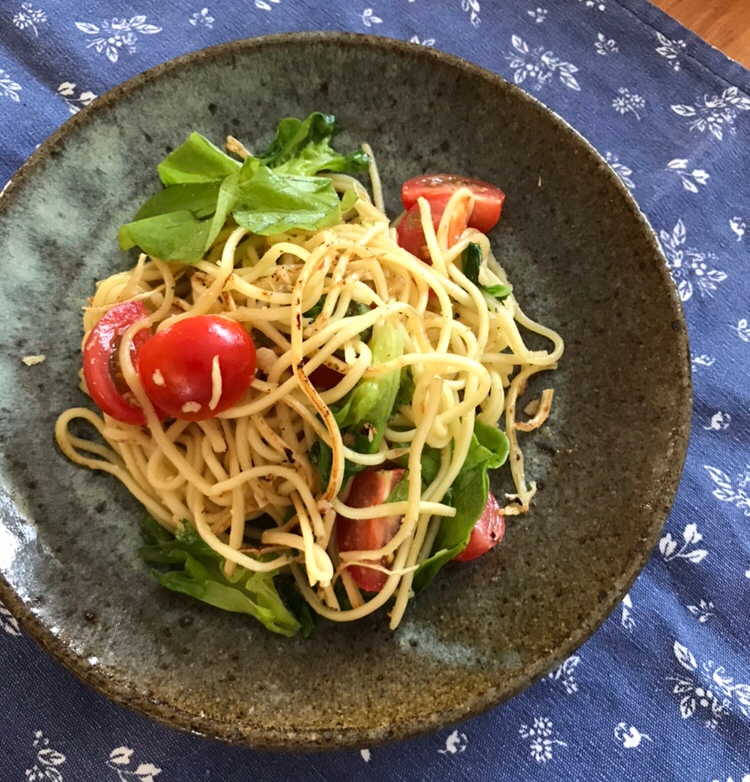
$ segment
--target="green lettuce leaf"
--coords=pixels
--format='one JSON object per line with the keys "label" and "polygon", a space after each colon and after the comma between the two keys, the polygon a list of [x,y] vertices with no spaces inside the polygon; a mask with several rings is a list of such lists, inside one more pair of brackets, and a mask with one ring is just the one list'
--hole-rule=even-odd
{"label": "green lettuce leaf", "polygon": [[463,273],[469,280],[481,290],[498,300],[503,300],[509,296],[512,292],[512,286],[501,284],[486,286],[479,282],[479,273],[482,263],[482,254],[481,247],[475,243],[469,243],[462,254]]}
{"label": "green lettuce leaf", "polygon": [[335,117],[315,111],[304,121],[293,118],[285,118],[278,124],[276,137],[266,152],[259,156],[260,161],[280,173],[304,175],[312,175],[322,171],[357,173],[366,171],[370,164],[370,158],[361,150],[356,150],[347,155],[340,155],[329,145],[337,129]]}
{"label": "green lettuce leaf", "polygon": [[257,234],[270,235],[295,229],[316,230],[341,221],[343,213],[349,210],[357,200],[357,194],[348,190],[340,200],[329,178],[312,176],[322,170],[355,172],[365,170],[371,161],[361,150],[342,156],[329,145],[336,128],[334,117],[315,112],[304,121],[288,117],[280,123],[275,141],[261,159],[250,156],[241,164],[195,131],[157,167],[165,189],[157,193],[142,206],[133,221],[121,227],[118,237],[121,249],[136,247],[165,261],[195,262],[205,256],[231,214],[238,224]]}
{"label": "green lettuce leaf", "polygon": [[169,154],[167,158],[158,165],[157,170],[162,183],[167,187],[178,184],[193,183],[220,182],[227,176],[238,171],[242,164],[228,155],[207,139],[197,132],[191,132],[186,142]]}
{"label": "green lettuce leaf", "polygon": [[260,166],[252,175],[243,180],[242,173],[237,189],[237,197],[231,211],[237,223],[255,234],[271,235],[294,229],[316,230],[341,221],[341,202],[329,179],[319,177],[280,176],[266,166]]}
{"label": "green lettuce leaf", "polygon": [[489,491],[489,479],[488,470],[500,467],[507,459],[509,448],[507,437],[502,431],[479,421],[475,421],[474,432],[466,459],[450,490],[448,497],[443,500],[457,509],[454,518],[442,518],[430,557],[421,563],[415,574],[413,585],[415,592],[420,592],[430,583],[442,566],[452,559],[466,547],[473,529],[484,509]]}
{"label": "green lettuce leaf", "polygon": [[118,233],[119,246],[123,251],[138,246],[149,254],[165,261],[179,261],[185,263],[195,263],[203,257],[207,240],[209,235],[210,221],[197,219],[190,211],[180,210],[145,218],[122,226]]}
{"label": "green lettuce leaf", "polygon": [[223,572],[223,558],[206,545],[195,530],[186,521],[173,537],[159,526],[153,518],[147,517],[143,524],[142,535],[145,545],[139,549],[139,555],[146,562],[173,567],[167,570],[152,570],[153,576],[166,588],[189,596],[226,611],[248,614],[254,617],[271,631],[289,637],[297,634],[302,625],[283,601],[274,583],[274,573],[250,571],[238,566],[231,578]]}

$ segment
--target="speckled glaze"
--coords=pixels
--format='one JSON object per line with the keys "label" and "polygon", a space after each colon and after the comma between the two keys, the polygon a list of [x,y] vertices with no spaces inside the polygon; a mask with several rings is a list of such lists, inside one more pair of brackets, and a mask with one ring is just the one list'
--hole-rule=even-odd
{"label": "speckled glaze", "polygon": [[[688,440],[691,397],[687,340],[681,310],[651,230],[624,188],[593,149],[551,112],[498,77],[450,56],[406,43],[352,35],[319,33],[239,41],[183,57],[149,71],[112,91],[66,123],[17,174],[0,204],[0,299],[4,310],[0,326],[0,597],[40,643],[81,678],[119,702],[183,729],[264,748],[303,749],[366,746],[419,734],[481,712],[522,690],[583,643],[622,598],[649,555],[676,492]],[[218,141],[230,132],[252,145],[268,141],[279,118],[317,110],[334,112],[343,128],[342,148],[367,139],[376,150],[392,215],[397,213],[399,183],[422,171],[457,171],[499,183],[508,193],[504,216],[491,237],[528,313],[562,332],[568,345],[560,371],[550,378],[555,388],[553,415],[547,430],[524,438],[530,472],[542,485],[532,514],[510,522],[506,540],[492,554],[470,565],[449,567],[411,607],[397,633],[389,632],[384,614],[353,625],[327,625],[308,640],[274,637],[250,619],[223,613],[160,589],[136,554],[142,509],[114,479],[70,465],[54,446],[53,425],[60,410],[85,401],[76,386],[81,333],[78,313],[95,280],[130,264],[117,249],[116,229],[156,187],[155,164],[193,129]],[[22,355],[46,353],[45,363],[26,368]]]}

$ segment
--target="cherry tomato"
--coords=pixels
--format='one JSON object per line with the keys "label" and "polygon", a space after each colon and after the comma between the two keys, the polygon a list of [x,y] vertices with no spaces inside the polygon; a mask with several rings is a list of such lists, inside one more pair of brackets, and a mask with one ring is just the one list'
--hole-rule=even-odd
{"label": "cherry tomato", "polygon": [[334,387],[343,379],[344,375],[334,369],[329,367],[324,363],[310,373],[309,377],[314,387],[318,390],[328,390]]}
{"label": "cherry tomato", "polygon": [[[397,227],[397,238],[399,246],[421,259],[429,263],[430,259],[425,237],[421,222],[419,206],[416,202],[408,210],[406,214]],[[448,229],[448,248],[456,243],[467,226],[468,205],[465,201],[460,208],[456,209]],[[430,200],[431,215],[436,233],[449,197]]]}
{"label": "cherry tomato", "polygon": [[[145,424],[145,415],[141,407],[132,400],[128,387],[121,375],[117,353],[122,335],[133,323],[148,316],[148,311],[140,301],[119,304],[107,311],[89,334],[83,349],[83,369],[86,385],[93,400],[102,411],[121,422],[138,426]],[[138,331],[132,341],[131,356],[135,364],[140,351],[150,338],[150,330],[145,329]]]}
{"label": "cherry tomato", "polygon": [[[336,532],[339,551],[374,550],[381,548],[393,538],[399,528],[401,516],[392,516],[361,520],[352,520],[337,514],[336,521]],[[364,508],[384,503],[403,476],[405,469],[398,468],[366,471],[355,474],[346,503],[351,507]],[[351,566],[347,569],[359,587],[368,592],[380,591],[388,578],[387,574],[367,567]],[[386,566],[386,559],[382,557],[378,564]]]}
{"label": "cherry tomato", "polygon": [[454,561],[470,561],[484,554],[496,545],[504,537],[505,525],[504,515],[492,493],[489,492],[484,510],[472,531],[467,547],[454,557]]}
{"label": "cherry tomato", "polygon": [[505,198],[505,193],[493,185],[482,181],[454,174],[430,174],[416,177],[405,182],[402,187],[402,200],[405,208],[409,210],[416,204],[418,197],[424,197],[434,205],[433,212],[442,205],[441,215],[450,196],[459,188],[466,187],[470,189],[474,197],[474,206],[467,225],[485,233],[495,226],[499,219]]}
{"label": "cherry tomato", "polygon": [[[152,402],[175,418],[190,420],[205,420],[233,406],[248,388],[254,376],[255,366],[255,348],[251,337],[242,325],[226,318],[214,315],[198,315],[178,322],[154,335],[141,349],[138,355],[137,368],[143,386]],[[215,387],[214,376],[217,364],[222,386],[217,400],[213,398]]]}

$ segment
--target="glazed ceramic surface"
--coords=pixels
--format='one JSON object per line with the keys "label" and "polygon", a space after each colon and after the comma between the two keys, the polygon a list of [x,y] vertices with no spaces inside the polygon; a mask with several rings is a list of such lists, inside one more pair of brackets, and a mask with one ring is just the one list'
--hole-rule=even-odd
{"label": "glazed ceramic surface", "polygon": [[[118,701],[176,726],[259,747],[295,749],[370,745],[426,732],[486,709],[523,689],[583,643],[622,597],[645,562],[667,514],[681,473],[689,429],[690,393],[687,341],[681,311],[653,234],[620,182],[584,141],[544,107],[494,75],[449,56],[396,41],[335,34],[306,34],[240,41],[187,56],[147,72],[99,99],[63,126],[17,174],[0,204],[0,297],[4,311],[0,326],[0,597],[44,646],[82,678]],[[129,266],[133,259],[117,250],[116,231],[157,187],[155,165],[193,129],[219,142],[229,133],[258,148],[269,141],[280,117],[334,112],[343,128],[340,149],[367,140],[375,150],[391,215],[398,214],[400,182],[421,172],[454,171],[496,182],[508,193],[502,220],[490,237],[526,312],[562,333],[568,345],[559,371],[539,381],[556,389],[551,422],[540,432],[523,437],[528,473],[541,486],[531,513],[510,520],[505,541],[491,554],[469,565],[448,567],[410,607],[398,631],[390,632],[384,613],[358,623],[322,625],[309,640],[272,636],[250,618],[227,614],[161,589],[137,556],[142,508],[114,478],[76,467],[57,452],[52,431],[60,411],[87,401],[77,388],[81,337],[80,310],[97,279]],[[45,353],[45,362],[29,368],[21,358]],[[502,474],[493,481],[496,492],[510,489]]]}

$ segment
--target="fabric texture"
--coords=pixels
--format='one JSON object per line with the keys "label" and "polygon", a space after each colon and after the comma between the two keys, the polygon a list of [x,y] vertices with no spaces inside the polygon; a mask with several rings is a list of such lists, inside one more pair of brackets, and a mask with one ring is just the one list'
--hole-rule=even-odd
{"label": "fabric texture", "polygon": [[628,596],[596,634],[558,669],[516,698],[478,718],[427,737],[369,751],[310,756],[268,753],[230,747],[163,727],[114,704],[84,686],[23,634],[14,618],[0,605],[0,779],[56,782],[175,782],[269,780],[673,780],[750,782],[750,194],[750,74],[643,0],[276,0],[2,0],[0,16],[0,182],[5,182],[37,146],[73,113],[125,79],[176,55],[232,39],[296,30],[346,30],[405,39],[460,55],[513,81],[563,116],[601,152],[631,191],[657,231],[688,320],[694,380],[694,419],[687,466],[673,509],[652,558]]}

